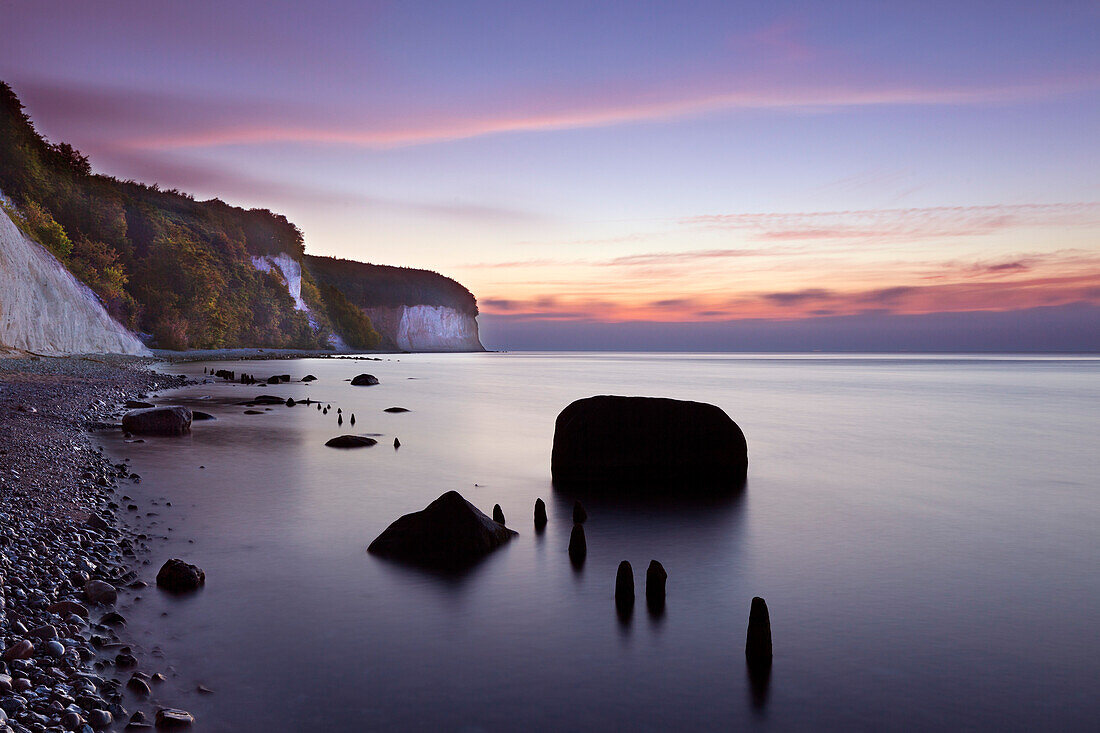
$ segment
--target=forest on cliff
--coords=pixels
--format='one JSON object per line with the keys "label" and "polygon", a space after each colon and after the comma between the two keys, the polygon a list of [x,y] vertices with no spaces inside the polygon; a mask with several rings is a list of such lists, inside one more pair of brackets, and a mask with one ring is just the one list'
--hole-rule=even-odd
{"label": "forest on cliff", "polygon": [[350,304],[338,287],[318,288],[306,270],[302,273],[302,296],[311,309],[313,325],[304,311],[296,310],[285,283],[275,271],[263,272],[253,266],[252,257],[285,253],[300,261],[304,252],[303,233],[284,216],[265,209],[244,210],[216,199],[200,202],[186,193],[93,173],[88,158],[66,143],[52,144],[38,133],[12,88],[0,81],[0,190],[10,203],[4,207],[24,232],[47,248],[96,293],[112,316],[130,329],[150,336],[154,346],[173,349],[249,346],[264,347],[326,348],[334,329],[353,348],[373,348],[380,341],[365,313]]}

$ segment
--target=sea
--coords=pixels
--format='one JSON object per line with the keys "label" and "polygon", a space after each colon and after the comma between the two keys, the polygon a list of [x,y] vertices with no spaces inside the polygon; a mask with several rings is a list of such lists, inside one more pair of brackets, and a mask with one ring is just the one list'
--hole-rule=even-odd
{"label": "sea", "polygon": [[[291,383],[259,387],[213,380],[154,396],[156,404],[181,404],[213,414],[185,437],[126,442],[119,433],[96,433],[97,443],[142,478],[119,489],[138,510],[120,512],[148,539],[147,589],[125,591],[119,603],[148,671],[168,674],[155,701],[195,713],[197,731],[319,731],[1100,730],[1100,358],[1090,356],[548,353],[483,353],[170,364],[161,369],[201,379],[213,369],[292,377]],[[566,555],[575,496],[552,486],[550,464],[555,418],[572,400],[600,394],[657,396],[714,403],[742,427],[750,451],[747,485],[718,499],[585,497],[587,561],[576,569]],[[518,537],[466,572],[441,574],[375,557],[365,549],[392,521],[454,489],[488,515],[498,503]],[[774,656],[770,674],[749,674],[744,653],[750,602],[763,596],[770,611]],[[207,585],[190,596],[169,596],[152,586],[157,567],[174,556],[203,567]],[[668,572],[666,610],[654,615],[644,603],[645,569],[656,558]],[[631,563],[640,600],[626,618],[615,611],[615,570],[623,559]],[[342,433],[376,437],[376,446],[352,450],[329,449],[324,442]],[[321,403],[252,408],[240,404],[259,393]],[[544,532],[535,532],[532,507],[542,497],[550,516]],[[377,376],[377,386],[350,386],[360,372]]]}

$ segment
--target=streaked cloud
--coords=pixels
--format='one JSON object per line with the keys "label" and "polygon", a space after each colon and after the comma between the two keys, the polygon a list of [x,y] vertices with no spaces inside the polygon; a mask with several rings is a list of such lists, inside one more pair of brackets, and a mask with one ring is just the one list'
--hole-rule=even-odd
{"label": "streaked cloud", "polygon": [[681,224],[709,229],[746,231],[762,239],[786,241],[847,240],[878,240],[907,241],[945,237],[980,236],[1016,227],[1093,225],[1100,223],[1100,201],[974,206],[952,206],[805,212],[745,213],[701,215],[682,219]]}

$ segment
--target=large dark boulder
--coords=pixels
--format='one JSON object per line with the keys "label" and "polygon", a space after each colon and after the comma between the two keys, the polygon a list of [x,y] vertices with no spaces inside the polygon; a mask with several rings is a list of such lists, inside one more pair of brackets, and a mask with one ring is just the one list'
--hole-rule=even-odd
{"label": "large dark boulder", "polygon": [[329,447],[340,448],[346,448],[367,447],[375,445],[378,442],[373,438],[351,435],[342,435],[328,440],[325,445]]}
{"label": "large dark boulder", "polygon": [[247,401],[250,403],[262,405],[278,405],[285,404],[287,398],[284,398],[272,395],[260,395]]}
{"label": "large dark boulder", "polygon": [[173,558],[166,561],[159,571],[156,577],[156,583],[158,587],[173,593],[182,593],[195,590],[205,584],[205,574],[203,570],[195,565],[189,564],[182,560]]}
{"label": "large dark boulder", "polygon": [[747,445],[741,429],[719,408],[710,404],[661,398],[610,396],[604,395],[574,401],[560,413],[556,422],[551,465],[554,483],[560,485],[581,484],[593,489],[676,487],[683,489],[737,488],[743,485],[747,469]]}
{"label": "large dark boulder", "polygon": [[128,412],[123,416],[122,425],[124,431],[136,434],[163,435],[182,435],[190,431],[192,419],[192,412],[188,408],[180,406],[165,406],[139,409]]}
{"label": "large dark boulder", "polygon": [[448,491],[421,511],[405,515],[396,520],[369,545],[368,551],[377,555],[441,569],[456,569],[471,565],[518,534],[492,520],[454,491]]}
{"label": "large dark boulder", "polygon": [[374,375],[368,374],[359,374],[351,380],[351,386],[370,386],[379,384],[379,380]]}

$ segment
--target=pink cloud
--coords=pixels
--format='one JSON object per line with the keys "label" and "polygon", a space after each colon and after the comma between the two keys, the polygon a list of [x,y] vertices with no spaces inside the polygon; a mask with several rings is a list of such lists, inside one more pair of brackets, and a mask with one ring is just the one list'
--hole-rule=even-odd
{"label": "pink cloud", "polygon": [[892,87],[868,87],[829,85],[803,88],[777,85],[754,88],[697,92],[652,99],[653,93],[638,94],[636,99],[614,102],[582,102],[550,111],[523,110],[478,116],[464,116],[447,113],[421,116],[410,121],[375,124],[364,122],[331,125],[316,121],[296,123],[242,121],[208,125],[161,134],[136,135],[126,143],[137,148],[165,149],[282,143],[336,145],[383,149],[458,140],[497,134],[593,128],[641,122],[658,122],[730,111],[783,110],[829,111],[843,108],[877,106],[925,106],[1001,104],[1046,98],[1100,87],[1098,78],[1066,83],[1032,83],[950,88],[934,88],[904,85]]}

